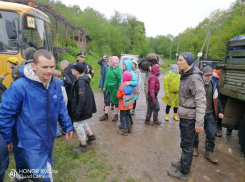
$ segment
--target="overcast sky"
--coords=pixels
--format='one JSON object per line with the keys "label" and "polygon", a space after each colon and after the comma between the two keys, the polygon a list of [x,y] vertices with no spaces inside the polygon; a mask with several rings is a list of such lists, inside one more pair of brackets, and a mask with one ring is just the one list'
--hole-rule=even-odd
{"label": "overcast sky", "polygon": [[114,10],[124,13],[135,15],[139,21],[145,22],[146,36],[150,37],[150,36],[154,37],[157,35],[166,35],[169,33],[175,36],[179,33],[184,31],[188,27],[193,27],[197,26],[199,22],[203,21],[204,18],[209,17],[210,13],[215,10],[219,9],[223,9],[225,10],[229,8],[232,2],[235,2],[235,0],[85,0],[62,0],[63,3],[67,5],[73,5],[78,4],[83,11],[88,6],[98,11],[103,14],[109,19],[114,14]]}

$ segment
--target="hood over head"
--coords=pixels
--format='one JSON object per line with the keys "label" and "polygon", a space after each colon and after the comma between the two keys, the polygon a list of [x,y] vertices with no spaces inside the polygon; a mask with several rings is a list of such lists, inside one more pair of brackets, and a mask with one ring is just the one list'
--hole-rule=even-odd
{"label": "hood over head", "polygon": [[132,70],[134,70],[138,69],[138,60],[137,59],[133,59],[132,61],[135,65],[136,63],[136,67]]}
{"label": "hood over head", "polygon": [[24,52],[24,55],[26,60],[32,60],[33,58],[33,56],[36,51],[36,49],[32,47],[27,48]]}
{"label": "hood over head", "polygon": [[133,62],[130,60],[124,60],[123,63],[124,63],[126,67],[126,71],[132,71]]}
{"label": "hood over head", "polygon": [[160,67],[161,66],[155,65],[151,68],[151,73],[158,76],[160,73],[159,71]]}
{"label": "hood over head", "polygon": [[177,74],[177,70],[178,66],[177,64],[172,64],[174,65],[171,65],[172,70],[171,70],[173,74]]}
{"label": "hood over head", "polygon": [[118,66],[119,62],[119,58],[117,56],[113,56],[109,58],[111,59],[113,64],[115,67]]}
{"label": "hood over head", "polygon": [[132,75],[129,71],[125,71],[123,74],[122,82],[123,80],[123,82],[130,81],[132,79]]}

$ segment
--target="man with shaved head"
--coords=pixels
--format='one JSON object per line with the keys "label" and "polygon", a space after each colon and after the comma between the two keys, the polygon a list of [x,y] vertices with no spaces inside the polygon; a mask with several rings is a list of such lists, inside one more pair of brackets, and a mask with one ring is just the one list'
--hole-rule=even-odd
{"label": "man with shaved head", "polygon": [[60,82],[57,78],[53,77],[53,73],[55,66],[55,62],[51,53],[45,50],[37,50],[33,56],[33,63],[26,65],[20,73],[21,77],[13,83],[9,89],[4,92],[1,105],[0,103],[0,133],[10,149],[13,144],[13,148],[17,174],[11,181],[16,181],[23,180],[23,178],[30,178],[35,182],[48,182],[53,181],[52,176],[52,166],[53,162],[52,158],[54,143],[54,138],[56,137],[57,119],[66,134],[65,139],[69,140],[72,136],[73,129],[70,117],[69,117],[62,94]]}

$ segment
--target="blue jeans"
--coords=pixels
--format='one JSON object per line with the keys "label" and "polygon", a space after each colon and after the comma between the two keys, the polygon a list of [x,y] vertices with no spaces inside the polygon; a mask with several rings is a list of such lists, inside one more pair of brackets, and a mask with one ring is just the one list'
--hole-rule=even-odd
{"label": "blue jeans", "polygon": [[[212,152],[213,154],[215,143],[215,136],[217,132],[216,120],[215,117],[214,113],[206,113],[204,119],[204,129],[206,134],[206,138],[205,145],[206,151]],[[196,136],[194,144],[194,148],[198,148],[199,140],[199,135],[200,134],[196,133]]]}
{"label": "blue jeans", "polygon": [[128,131],[128,127],[131,127],[132,125],[132,121],[131,123],[132,118],[131,117],[130,110],[120,110],[120,124],[122,124],[118,127],[121,129],[125,129],[123,130],[127,132]]}

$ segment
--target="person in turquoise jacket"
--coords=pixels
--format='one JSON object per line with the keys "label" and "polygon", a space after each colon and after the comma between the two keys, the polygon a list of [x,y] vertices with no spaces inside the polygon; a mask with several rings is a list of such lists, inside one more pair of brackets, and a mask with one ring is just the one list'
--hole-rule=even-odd
{"label": "person in turquoise jacket", "polygon": [[[135,73],[132,71],[133,62],[130,60],[124,60],[123,63],[123,71],[129,71],[132,75],[132,79],[128,82],[125,83],[128,85],[132,85],[130,86],[137,87],[138,85],[138,80]],[[137,99],[138,97],[138,96],[136,93],[134,96],[135,101]]]}
{"label": "person in turquoise jacket", "polygon": [[[53,181],[51,172],[53,161],[52,157],[54,145],[54,138],[56,138],[57,120],[66,134],[65,138],[69,140],[72,136],[73,128],[63,97],[60,82],[57,78],[53,77],[53,73],[55,66],[55,62],[51,53],[45,50],[39,50],[35,52],[33,59],[33,63],[25,65],[23,72],[20,72],[21,77],[12,84],[3,94],[2,101],[0,105],[0,133],[9,147],[13,144],[13,149],[17,173],[21,175],[14,177],[13,181],[17,181],[23,179],[21,177],[33,179],[44,182],[49,182]],[[31,173],[27,171],[32,169]]]}

